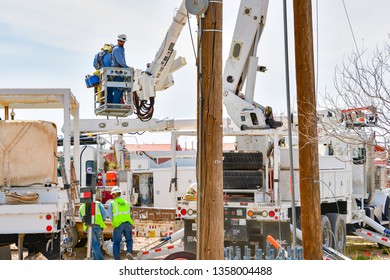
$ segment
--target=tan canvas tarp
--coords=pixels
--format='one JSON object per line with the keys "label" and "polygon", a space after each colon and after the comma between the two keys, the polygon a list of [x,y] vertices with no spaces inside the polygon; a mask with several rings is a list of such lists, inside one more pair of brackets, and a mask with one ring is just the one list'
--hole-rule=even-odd
{"label": "tan canvas tarp", "polygon": [[57,146],[57,130],[54,123],[41,121],[0,121],[0,186],[8,185],[9,186],[26,186],[34,184],[57,183],[57,160],[56,156]]}

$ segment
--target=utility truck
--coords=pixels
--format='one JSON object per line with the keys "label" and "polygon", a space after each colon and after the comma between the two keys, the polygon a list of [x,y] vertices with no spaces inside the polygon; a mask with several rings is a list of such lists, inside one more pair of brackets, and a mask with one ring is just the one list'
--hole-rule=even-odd
{"label": "utility truck", "polygon": [[[96,197],[104,204],[109,203],[112,198],[110,192],[113,187],[118,186],[123,191],[122,196],[127,200],[132,202],[133,219],[135,223],[133,230],[134,236],[151,237],[161,237],[168,236],[182,227],[181,222],[176,220],[175,213],[177,198],[183,195],[190,184],[196,181],[195,168],[195,150],[189,151],[176,151],[176,139],[181,135],[192,134],[196,126],[195,120],[160,120],[152,119],[146,123],[136,119],[122,119],[118,121],[113,119],[80,119],[80,130],[83,135],[89,135],[80,138],[80,185],[85,186],[91,186],[96,187]],[[127,147],[126,142],[133,141],[135,136],[128,134],[141,131],[159,132],[163,131],[172,135],[172,150],[150,152],[139,150],[132,150]],[[82,227],[81,221],[76,214],[77,228],[81,242],[79,246],[85,243],[86,235]],[[112,230],[111,223],[107,220],[107,228],[103,231],[105,239],[111,239]],[[164,163],[157,164],[163,159]],[[78,203],[75,208],[77,213]]]}
{"label": "utility truck", "polygon": [[[225,246],[238,245],[243,252],[244,246],[250,246],[253,255],[256,248],[264,249],[268,243],[266,236],[271,234],[280,245],[285,247],[291,245],[291,229],[298,232],[297,237],[302,238],[299,229],[301,210],[300,206],[299,182],[305,178],[299,178],[297,128],[295,122],[291,128],[283,124],[283,118],[275,119],[271,107],[262,105],[254,101],[257,72],[263,73],[267,70],[265,66],[259,66],[257,51],[259,42],[266,23],[269,0],[243,0],[240,4],[235,28],[229,53],[223,73],[223,103],[236,128],[224,130],[224,136],[235,136],[235,149],[224,152],[223,170]],[[339,252],[344,252],[347,234],[354,234],[389,247],[389,195],[381,172],[375,175],[374,154],[368,152],[376,146],[368,129],[375,124],[375,118],[369,113],[359,120],[359,124],[343,121],[335,122],[339,116],[349,111],[318,112],[320,137],[312,140],[319,143],[319,167],[321,195],[321,229],[324,246]],[[179,196],[176,211],[176,218],[185,220],[185,229],[183,233],[185,251],[195,251],[196,237],[197,201],[187,201]],[[152,169],[147,163],[137,171],[140,179],[144,177],[149,189]],[[329,134],[324,124],[332,123],[338,134]],[[183,3],[178,14],[186,14]],[[293,218],[296,218],[297,229],[292,228]],[[292,141],[288,141],[289,129],[293,136]],[[191,10],[196,10],[187,2]],[[379,177],[376,184],[373,179]],[[291,197],[293,188],[295,197]],[[159,77],[153,74],[148,77]],[[156,195],[155,202],[159,203]],[[196,166],[192,166],[195,173]],[[294,178],[292,182],[291,172]]]}
{"label": "utility truck", "polygon": [[[223,133],[227,136],[235,136],[236,148],[231,151],[224,151],[223,174],[225,221],[225,245],[251,246],[253,252],[256,247],[264,250],[267,243],[266,236],[271,235],[284,247],[291,245],[290,230],[296,230],[298,239],[302,236],[299,229],[301,212],[299,182],[305,178],[299,178],[299,161],[298,134],[296,122],[290,127],[283,125],[283,119],[276,120],[273,116],[272,108],[258,104],[254,100],[256,76],[258,72],[265,72],[266,67],[258,65],[257,48],[267,19],[268,0],[255,1],[243,0],[240,5],[229,54],[225,64],[223,75],[223,101],[228,114],[238,129]],[[369,129],[375,126],[377,120],[374,113],[360,107],[336,111],[318,112],[319,139],[312,139],[319,144],[319,163],[322,227],[323,242],[326,247],[332,247],[339,252],[344,252],[347,234],[358,235],[382,245],[389,246],[389,190],[386,186],[385,173],[374,165],[374,157],[375,139]],[[179,201],[176,216],[187,220],[186,231],[184,238],[188,245],[185,249],[194,251],[196,238],[197,201]],[[292,135],[292,143],[288,142],[289,128]],[[296,219],[297,229],[292,227],[294,217]],[[351,121],[350,114],[360,115]],[[297,215],[292,217],[294,209]]]}
{"label": "utility truck", "polygon": [[[0,89],[0,103],[5,113],[4,120],[0,120],[0,219],[0,245],[3,251],[9,251],[12,244],[16,244],[18,251],[18,259],[24,259],[23,250],[27,249],[29,258],[33,258],[36,253],[41,253],[48,259],[62,259],[64,254],[72,249],[77,240],[73,215],[74,200],[77,193],[77,181],[79,165],[76,157],[71,165],[70,148],[70,120],[72,115],[74,119],[74,132],[78,134],[78,116],[79,104],[70,89]],[[64,126],[63,147],[61,154],[57,153],[57,128],[54,123],[40,120],[32,121],[14,120],[15,110],[24,109],[63,109]],[[61,164],[62,175],[58,176],[57,169],[59,161]],[[4,258],[9,258],[10,254],[3,253]],[[78,151],[78,139],[74,145]],[[71,166],[75,167],[75,173],[71,172]]]}

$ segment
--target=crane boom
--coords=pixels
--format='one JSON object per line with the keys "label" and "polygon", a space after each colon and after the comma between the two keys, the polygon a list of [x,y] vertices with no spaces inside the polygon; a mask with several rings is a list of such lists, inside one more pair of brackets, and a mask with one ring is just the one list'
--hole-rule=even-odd
{"label": "crane boom", "polygon": [[[269,106],[264,107],[253,101],[255,87],[256,75],[258,71],[262,72],[266,71],[265,67],[258,66],[257,47],[265,24],[269,0],[242,0],[240,6],[228,58],[225,65],[223,76],[223,101],[228,113],[234,122],[241,130],[250,129],[257,129],[276,128],[283,125],[273,119],[272,110]],[[246,84],[246,89],[245,93],[240,92],[245,82]]]}
{"label": "crane boom", "polygon": [[174,49],[175,45],[188,18],[186,9],[183,1],[181,5],[177,11],[162,43],[157,53],[153,62],[148,65],[146,72],[154,78],[155,91],[160,91],[165,89],[173,85],[172,73],[184,66],[187,63],[183,57],[179,57],[175,60],[176,52]]}
{"label": "crane boom", "polygon": [[135,101],[136,113],[141,120],[148,120],[152,118],[154,100],[156,91],[162,91],[168,88],[174,84],[173,73],[182,67],[186,65],[186,61],[184,57],[180,57],[176,58],[176,51],[174,47],[188,18],[184,0],[183,1],[176,13],[163,41],[153,61],[147,64],[147,71],[135,70],[134,77],[133,93],[135,96]]}

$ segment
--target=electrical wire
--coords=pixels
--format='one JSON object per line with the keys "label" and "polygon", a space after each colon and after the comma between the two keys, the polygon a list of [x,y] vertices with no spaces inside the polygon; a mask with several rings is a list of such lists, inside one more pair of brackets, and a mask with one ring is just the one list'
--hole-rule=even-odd
{"label": "electrical wire", "polygon": [[356,39],[354,33],[352,26],[347,9],[346,5],[344,0],[342,0],[342,1],[344,8],[344,9],[347,19],[351,33],[353,39],[357,54],[362,65],[361,58],[361,57],[358,46],[357,45]]}
{"label": "electrical wire", "polygon": [[127,134],[134,135],[142,135],[147,131],[142,131],[144,132],[130,132]]}
{"label": "electrical wire", "polygon": [[[202,76],[203,76],[202,69],[202,54],[203,24],[203,18],[198,19],[199,28],[198,57],[198,89],[199,93],[198,100],[198,130],[197,153],[197,188],[198,192],[197,205],[197,209],[200,209],[200,203],[203,192],[202,186],[203,182],[201,175],[201,170],[202,162],[200,152],[202,149],[202,145],[201,136],[203,132],[203,128],[202,124],[203,120],[202,116],[203,108]],[[197,240],[200,240],[201,234],[201,221],[200,210],[197,213]],[[196,246],[197,248],[197,252],[200,252],[200,242],[197,242]],[[199,256],[196,257],[199,259]]]}
{"label": "electrical wire", "polygon": [[188,11],[187,12],[187,18],[189,30],[190,38],[191,38],[191,42],[194,54],[195,62],[197,59],[196,50],[193,37],[192,30],[191,31],[190,17]]}
{"label": "electrical wire", "polygon": [[[283,2],[284,27],[285,56],[286,86],[286,94],[288,121],[288,135],[289,143],[293,143],[292,142],[292,130],[291,115],[290,92],[290,79],[289,66],[288,37],[287,14],[287,4],[285,0]],[[290,144],[289,147],[290,176],[291,182],[291,193],[292,199],[291,203],[292,211],[292,222],[293,226],[292,235],[292,246],[295,247],[296,245],[296,212],[295,191],[293,182],[294,182],[293,162],[293,158],[292,145]]]}

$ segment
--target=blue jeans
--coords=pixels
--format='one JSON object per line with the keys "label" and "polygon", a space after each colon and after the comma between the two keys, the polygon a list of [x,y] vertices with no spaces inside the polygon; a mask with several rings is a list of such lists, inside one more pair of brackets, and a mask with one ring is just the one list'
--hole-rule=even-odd
{"label": "blue jeans", "polygon": [[104,258],[100,248],[100,236],[101,238],[102,229],[100,226],[94,225],[92,228],[92,256],[94,260],[104,260]]}
{"label": "blue jeans", "polygon": [[121,224],[113,230],[113,255],[115,260],[120,260],[120,244],[122,240],[122,236],[124,236],[126,241],[126,246],[127,248],[126,253],[131,253],[132,255],[133,248],[132,227],[130,223],[126,222]]}
{"label": "blue jeans", "polygon": [[121,99],[122,91],[121,89],[111,87],[107,89],[107,103],[112,104],[119,104],[121,103]]}
{"label": "blue jeans", "polygon": [[[120,104],[121,102],[122,92],[123,88],[113,87],[108,87],[107,90],[107,103],[112,104]],[[114,81],[118,82],[122,82],[123,81],[123,77],[121,77],[115,76]]]}

